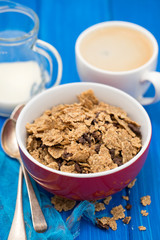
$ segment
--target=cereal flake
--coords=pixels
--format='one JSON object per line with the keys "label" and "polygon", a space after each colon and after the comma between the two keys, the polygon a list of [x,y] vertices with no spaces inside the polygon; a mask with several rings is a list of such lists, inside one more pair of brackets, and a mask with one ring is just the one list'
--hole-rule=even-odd
{"label": "cereal flake", "polygon": [[97,219],[97,225],[102,228],[109,229],[109,227],[113,230],[115,230],[113,231],[117,230],[117,224],[114,218],[107,217],[103,217],[99,219]]}
{"label": "cereal flake", "polygon": [[107,205],[109,205],[110,202],[112,198],[112,196],[109,196],[105,198],[103,202]]}
{"label": "cereal flake", "polygon": [[140,231],[145,231],[146,229],[146,227],[142,226],[140,226],[138,227]]}
{"label": "cereal flake", "polygon": [[112,214],[114,219],[116,220],[121,219],[125,217],[125,213],[124,215],[125,210],[122,205],[118,205],[120,206],[117,206],[113,208],[112,207],[111,214]]}
{"label": "cereal flake", "polygon": [[122,196],[123,199],[127,201],[129,201],[129,196]]}
{"label": "cereal flake", "polygon": [[55,195],[52,197],[51,198],[51,203],[54,204],[55,209],[60,212],[64,210],[65,211],[67,211],[73,209],[76,204],[76,201],[65,198]]}
{"label": "cereal flake", "polygon": [[151,199],[149,195],[142,197],[141,198],[141,202],[143,206],[146,206],[151,204]]}
{"label": "cereal flake", "polygon": [[146,210],[141,210],[142,217],[143,216],[149,216],[147,215],[150,213],[146,212]]}
{"label": "cereal flake", "polygon": [[104,204],[100,202],[96,202],[98,203],[95,203],[95,211],[98,212],[106,209]]}
{"label": "cereal flake", "polygon": [[136,184],[134,183],[138,180],[136,179],[134,179],[133,181],[129,183],[127,187],[130,188],[131,188]]}

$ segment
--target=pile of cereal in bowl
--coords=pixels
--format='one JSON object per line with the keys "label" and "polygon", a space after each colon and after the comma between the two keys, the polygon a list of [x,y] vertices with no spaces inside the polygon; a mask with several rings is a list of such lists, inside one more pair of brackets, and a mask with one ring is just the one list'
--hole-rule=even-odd
{"label": "pile of cereal in bowl", "polygon": [[106,171],[120,166],[132,159],[140,150],[142,146],[142,138],[139,124],[129,118],[126,112],[120,108],[100,101],[97,99],[92,90],[88,90],[81,93],[78,97],[79,102],[71,104],[63,104],[55,106],[51,109],[46,111],[32,123],[26,123],[27,137],[27,150],[37,161],[51,168],[65,172],[76,173],[83,173],[85,174]]}

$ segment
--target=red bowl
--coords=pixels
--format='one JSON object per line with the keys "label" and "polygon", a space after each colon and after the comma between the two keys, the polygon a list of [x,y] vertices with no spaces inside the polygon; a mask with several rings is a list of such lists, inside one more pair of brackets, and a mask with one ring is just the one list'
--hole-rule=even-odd
{"label": "red bowl", "polygon": [[[41,93],[28,102],[21,112],[16,125],[16,134],[21,156],[26,169],[33,179],[45,189],[54,194],[77,200],[90,200],[101,199],[113,194],[123,189],[136,177],[143,166],[148,154],[152,131],[150,119],[144,108],[132,97],[122,91],[112,87],[101,84],[93,83],[87,83],[74,83],[58,86]],[[103,172],[87,174],[77,174],[58,171],[45,166],[34,159],[28,152],[26,148],[26,131],[25,126],[27,122],[31,122],[42,114],[45,110],[50,108],[55,105],[63,103],[71,104],[77,101],[76,96],[87,89],[93,89],[94,92],[98,99],[109,104],[123,108],[128,113],[129,117],[141,125],[142,141],[142,147],[140,151],[133,159],[121,166],[111,170]]]}

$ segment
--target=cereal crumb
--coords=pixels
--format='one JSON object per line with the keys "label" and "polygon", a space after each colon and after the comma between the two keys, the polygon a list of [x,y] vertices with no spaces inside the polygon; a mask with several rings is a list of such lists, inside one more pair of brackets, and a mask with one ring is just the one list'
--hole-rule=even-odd
{"label": "cereal crumb", "polygon": [[129,223],[131,219],[131,218],[132,217],[129,216],[125,217],[122,221],[124,222],[122,223],[128,224],[129,224]]}
{"label": "cereal crumb", "polygon": [[52,197],[51,198],[51,203],[54,204],[55,209],[60,212],[63,210],[66,211],[73,209],[76,204],[76,201],[65,198],[55,195]]}
{"label": "cereal crumb", "polygon": [[143,206],[146,206],[151,204],[151,199],[149,195],[141,197],[141,202]]}
{"label": "cereal crumb", "polygon": [[120,206],[117,206],[111,209],[111,214],[112,214],[114,219],[116,220],[121,219],[125,217],[125,213],[124,215],[125,210],[122,205],[118,205]]}
{"label": "cereal crumb", "polygon": [[107,205],[109,205],[110,202],[112,198],[112,196],[109,196],[105,198],[103,202]]}
{"label": "cereal crumb", "polygon": [[145,231],[146,229],[146,227],[142,226],[140,226],[138,227],[140,231]]}
{"label": "cereal crumb", "polygon": [[103,217],[99,219],[97,219],[97,226],[101,228],[108,229],[109,229],[109,227],[113,230],[115,230],[113,231],[117,230],[117,224],[115,220],[115,219],[108,217]]}
{"label": "cereal crumb", "polygon": [[129,183],[127,187],[130,188],[132,188],[134,186],[137,179],[134,179],[133,181]]}
{"label": "cereal crumb", "polygon": [[124,200],[129,201],[129,197],[127,196],[122,196],[122,197]]}
{"label": "cereal crumb", "polygon": [[100,202],[101,203],[98,202],[96,203],[95,204],[95,211],[98,212],[106,209],[104,204]]}
{"label": "cereal crumb", "polygon": [[142,217],[143,216],[149,216],[147,215],[150,213],[146,212],[146,210],[141,210]]}

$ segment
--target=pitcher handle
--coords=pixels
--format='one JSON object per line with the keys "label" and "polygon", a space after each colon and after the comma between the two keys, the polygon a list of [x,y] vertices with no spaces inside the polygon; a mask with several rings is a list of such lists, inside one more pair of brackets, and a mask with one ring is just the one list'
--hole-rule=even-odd
{"label": "pitcher handle", "polygon": [[62,68],[63,70],[62,64],[62,60],[60,55],[56,49],[55,47],[54,47],[50,44],[42,40],[38,39],[37,39],[33,47],[33,50],[43,56],[48,60],[50,67],[50,78],[48,82],[51,81],[53,72],[53,63],[52,59],[55,57],[58,64],[58,69],[55,83],[51,86],[55,86],[59,85],[62,77]]}

